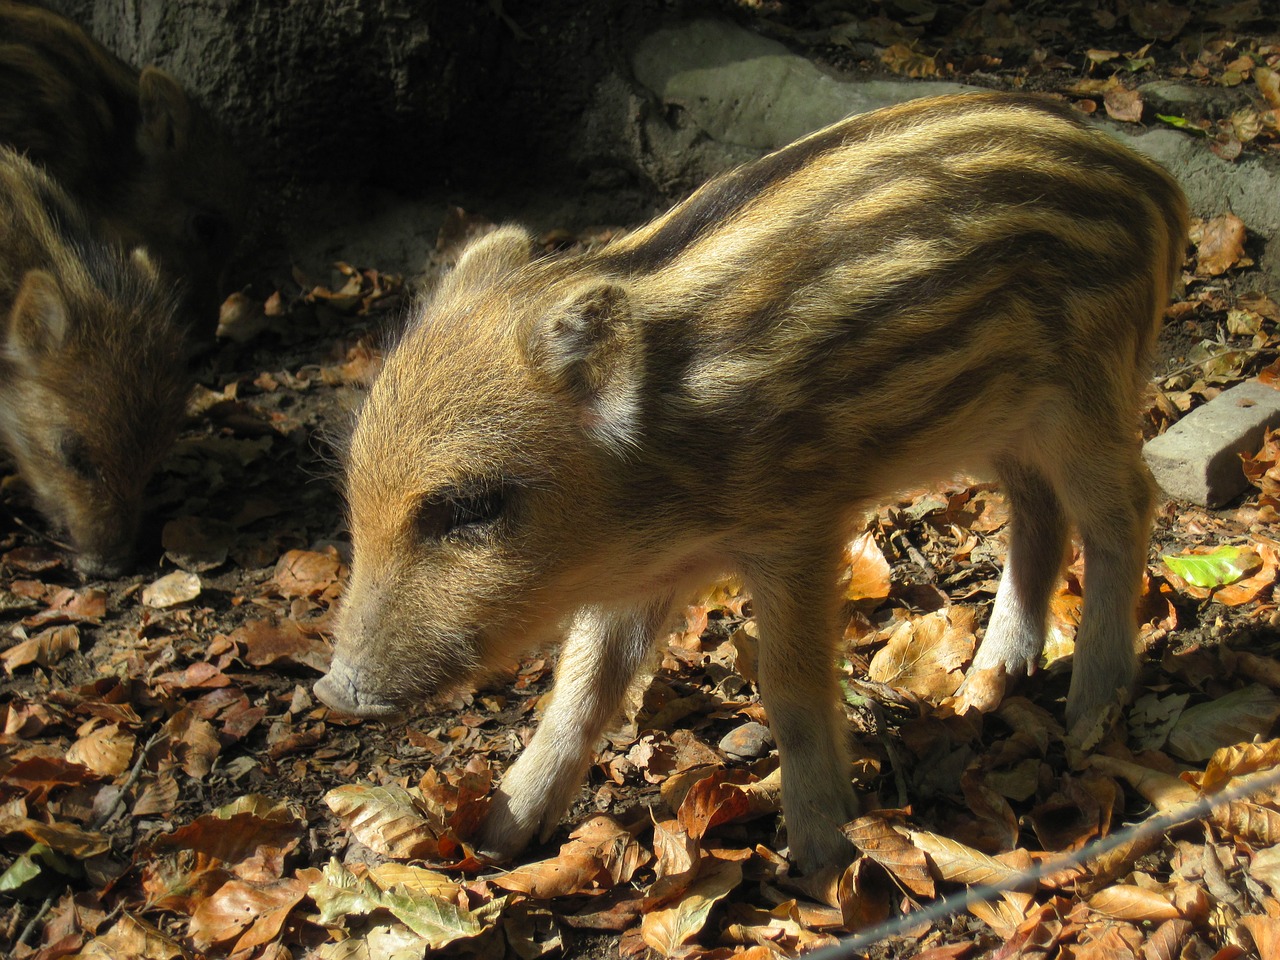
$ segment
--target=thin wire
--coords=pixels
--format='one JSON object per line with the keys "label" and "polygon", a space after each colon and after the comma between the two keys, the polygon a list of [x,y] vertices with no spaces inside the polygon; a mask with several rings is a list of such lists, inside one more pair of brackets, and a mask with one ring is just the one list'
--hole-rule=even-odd
{"label": "thin wire", "polygon": [[838,943],[806,954],[806,960],[844,960],[855,957],[860,950],[886,939],[901,935],[925,922],[932,923],[967,909],[973,903],[993,899],[1002,893],[1022,888],[1029,882],[1081,864],[1133,841],[1164,832],[1178,825],[1201,818],[1218,807],[1247,797],[1280,784],[1280,766],[1260,777],[1156,815],[1089,844],[1079,850],[1041,862],[1033,867],[1001,881],[970,887],[963,892],[938,900],[923,908],[870,927]]}

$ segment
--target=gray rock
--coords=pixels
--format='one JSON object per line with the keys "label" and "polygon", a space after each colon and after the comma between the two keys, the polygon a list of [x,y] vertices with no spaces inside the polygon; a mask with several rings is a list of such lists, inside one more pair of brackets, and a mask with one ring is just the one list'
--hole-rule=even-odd
{"label": "gray rock", "polygon": [[[778,147],[844,117],[917,98],[977,89],[958,84],[917,81],[844,81],[825,73],[809,60],[789,51],[784,45],[725,22],[700,20],[652,33],[638,44],[632,58],[633,73],[648,94],[664,105],[681,108],[675,119],[649,117],[640,122],[644,132],[634,136],[630,165],[643,171],[661,190],[690,187],[714,173]],[[1268,238],[1280,235],[1280,162],[1249,154],[1232,163],[1216,157],[1200,138],[1162,126],[1152,128],[1098,121],[1109,133],[1168,167],[1186,191],[1193,213],[1207,217],[1230,211],[1239,216],[1253,233]],[[1198,88],[1179,83],[1157,82],[1143,87],[1144,96],[1162,112],[1226,115],[1248,100],[1242,91]],[[1262,285],[1280,284],[1280,245],[1270,243],[1259,258]],[[609,127],[615,144],[627,139],[616,123]],[[633,92],[625,115],[639,116]],[[1245,277],[1246,287],[1258,283]]]}
{"label": "gray rock", "polygon": [[[1251,232],[1268,239],[1280,235],[1280,165],[1271,158],[1248,155],[1234,162],[1224,161],[1213,154],[1202,140],[1169,128],[1142,129],[1131,125],[1107,124],[1105,128],[1127,144],[1161,163],[1174,175],[1186,193],[1192,213],[1206,217],[1230,212],[1241,218]],[[1280,280],[1280,245],[1268,243],[1258,261],[1263,280],[1273,288]]]}
{"label": "gray rock", "polygon": [[733,757],[741,759],[753,759],[764,755],[772,742],[772,736],[768,726],[752,721],[744,724],[723,737],[718,745],[721,751]]}
{"label": "gray rock", "polygon": [[722,21],[699,20],[655,32],[640,42],[631,61],[637,79],[664,103],[680,105],[706,134],[717,141],[763,151],[775,149],[846,116],[920,97],[977,89],[957,84],[896,81],[842,81],[823,72],[809,60],[789,51],[783,44]]}
{"label": "gray rock", "polygon": [[1221,505],[1241,492],[1248,485],[1241,468],[1240,454],[1256,452],[1266,428],[1280,425],[1280,391],[1254,380],[1235,386],[1189,414],[1160,436],[1145,444],[1144,456],[1159,485],[1169,496],[1211,507]]}
{"label": "gray rock", "polygon": [[1186,117],[1190,119],[1205,118],[1215,119],[1229,116],[1235,111],[1251,104],[1251,98],[1243,87],[1210,87],[1176,81],[1159,80],[1142,84],[1138,89],[1145,104],[1157,113]]}

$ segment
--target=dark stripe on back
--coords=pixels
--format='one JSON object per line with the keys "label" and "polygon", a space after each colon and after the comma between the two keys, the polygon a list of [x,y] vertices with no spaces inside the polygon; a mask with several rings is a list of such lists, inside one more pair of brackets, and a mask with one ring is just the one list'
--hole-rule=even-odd
{"label": "dark stripe on back", "polygon": [[742,209],[772,184],[797,172],[822,153],[838,149],[866,136],[872,128],[847,122],[830,128],[810,138],[791,145],[710,181],[680,206],[655,234],[636,247],[604,248],[600,262],[606,270],[633,273],[654,271],[671,262],[701,237]]}
{"label": "dark stripe on back", "polygon": [[[863,193],[912,171],[939,183],[950,177],[940,169],[946,158],[988,146],[992,132],[982,123],[981,108],[1022,109],[1027,113],[1025,140],[1036,142],[1046,154],[1076,163],[1084,172],[1105,168],[1150,182],[1146,167],[1107,147],[1107,142],[1065,136],[1061,130],[1037,128],[1036,115],[1065,120],[1079,130],[1088,129],[1067,105],[1028,96],[972,95],[958,101],[927,105],[913,111],[910,103],[893,111],[898,116],[887,118],[866,113],[849,119],[709,182],[678,207],[654,234],[633,246],[624,241],[601,252],[598,262],[604,270],[627,276],[654,271],[670,264],[691,246],[736,215],[774,185],[799,172],[822,155],[835,150],[848,149],[891,126],[908,130],[943,119],[957,110],[973,114],[973,126],[926,145],[928,153],[887,158],[881,170],[871,167],[848,185],[850,194]],[[1061,190],[1064,180],[1026,166],[1010,168],[1006,174],[1010,202],[1030,202]],[[1078,190],[1075,200],[1097,200],[1081,215],[1117,216],[1097,191]],[[984,194],[989,187],[947,185],[953,195]]]}

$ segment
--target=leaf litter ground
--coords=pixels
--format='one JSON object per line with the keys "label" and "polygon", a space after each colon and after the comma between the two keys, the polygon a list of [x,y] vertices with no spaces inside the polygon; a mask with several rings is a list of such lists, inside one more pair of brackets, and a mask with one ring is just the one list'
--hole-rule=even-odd
{"label": "leaf litter ground", "polygon": [[[849,548],[843,673],[863,815],[845,828],[860,856],[841,876],[794,878],[787,868],[774,747],[754,687],[751,601],[729,582],[692,604],[600,753],[579,801],[551,842],[500,868],[478,862],[470,845],[493,785],[532,733],[554,662],[539,652],[477,691],[461,692],[405,723],[357,722],[328,713],[309,693],[328,656],[327,630],[350,560],[325,432],[340,434],[406,296],[399,278],[342,265],[322,284],[296,274],[262,302],[239,294],[223,306],[224,346],[208,360],[185,432],[155,484],[156,546],[134,577],[82,584],[9,481],[1,492],[14,522],[0,545],[3,692],[0,717],[0,947],[16,958],[360,958],[600,956],[792,957],[973,884],[1005,881],[1008,892],[935,924],[907,923],[867,952],[876,957],[1280,957],[1280,795],[1274,786],[1084,863],[1018,885],[1026,870],[1132,823],[1248,783],[1280,765],[1277,576],[1280,438],[1271,436],[1243,466],[1254,487],[1220,511],[1168,502],[1158,516],[1142,610],[1144,667],[1134,701],[1115,730],[1085,751],[1065,739],[1060,720],[1083,573],[1075,557],[1053,604],[1053,634],[1041,676],[1013,691],[994,675],[955,695],[989,610],[1004,548],[1005,502],[996,487],[964,478],[878,507]],[[1239,379],[1276,380],[1280,307],[1250,289],[1247,226],[1228,214],[1195,224],[1186,295],[1169,310],[1144,430],[1150,437]],[[1274,48],[1254,42],[1203,48],[1186,69],[1225,87],[1253,81],[1265,100]],[[928,2],[898,11],[906,52],[881,38],[881,67],[929,73],[910,46],[927,35]],[[1114,80],[1102,103],[1113,116],[1134,105],[1113,92],[1145,69],[1097,44],[1089,60]],[[442,230],[441,265],[485,222],[456,212]],[[1243,149],[1270,150],[1275,119],[1258,100],[1259,126]],[[1149,32],[1157,4],[1144,4],[1110,26]],[[607,242],[611,231],[555,232],[548,245]],[[1206,136],[1223,156],[1252,121]],[[777,16],[778,29],[833,31],[847,21],[810,24]],[[983,22],[994,36],[1026,25],[996,11]],[[1029,56],[1012,69],[1032,81],[1052,59]],[[926,59],[947,73],[976,70],[939,54]],[[1064,4],[1067,17],[1096,16],[1097,4]],[[965,52],[964,20],[947,35]]]}

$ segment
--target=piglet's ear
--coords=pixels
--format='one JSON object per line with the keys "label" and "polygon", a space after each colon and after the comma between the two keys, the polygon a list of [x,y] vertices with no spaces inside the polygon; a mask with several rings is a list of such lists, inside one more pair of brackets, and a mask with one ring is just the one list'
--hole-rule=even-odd
{"label": "piglet's ear", "polygon": [[31,270],[24,276],[9,315],[6,333],[6,345],[11,351],[26,355],[50,354],[56,352],[65,340],[69,331],[69,321],[65,302],[53,276],[42,270]]}
{"label": "piglet's ear", "polygon": [[137,133],[137,146],[144,156],[154,159],[180,153],[186,149],[192,124],[191,105],[186,93],[170,75],[159,68],[149,66],[143,69],[139,79],[139,104],[141,120]]}
{"label": "piglet's ear", "polygon": [[140,246],[134,248],[129,255],[129,260],[134,267],[149,280],[154,283],[160,281],[160,271],[157,263],[150,253],[145,247]]}
{"label": "piglet's ear", "polygon": [[637,443],[639,435],[639,399],[643,377],[643,351],[639,327],[625,288],[615,283],[596,283],[579,287],[535,323],[526,343],[526,353],[531,363],[553,386],[579,405],[586,430],[620,453]]}
{"label": "piglet's ear", "polygon": [[531,261],[533,252],[533,236],[523,229],[515,226],[505,226],[491,231],[468,244],[463,250],[451,278],[478,277],[487,281],[515,270]]}

